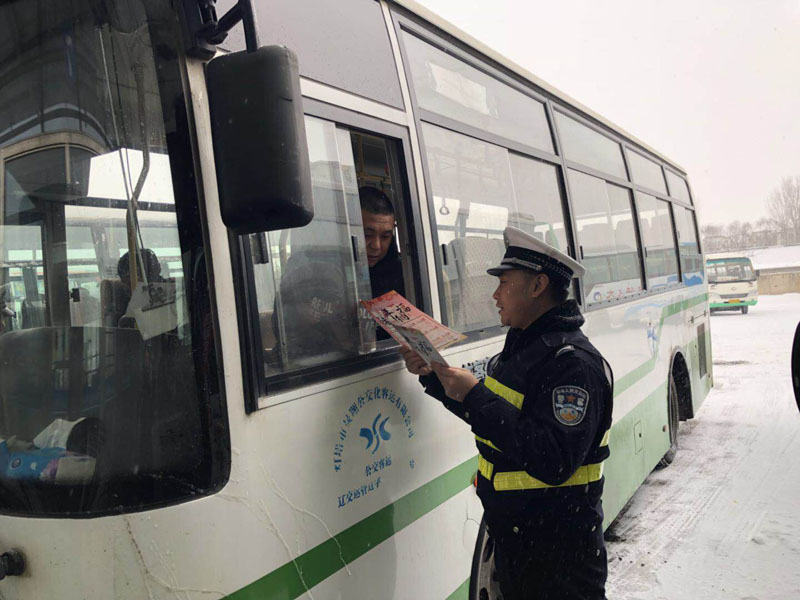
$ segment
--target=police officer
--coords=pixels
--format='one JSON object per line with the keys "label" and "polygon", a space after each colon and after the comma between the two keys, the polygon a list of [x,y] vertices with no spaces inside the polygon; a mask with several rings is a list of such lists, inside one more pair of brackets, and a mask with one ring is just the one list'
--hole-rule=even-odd
{"label": "police officer", "polygon": [[609,456],[608,437],[612,414],[613,382],[610,367],[580,329],[584,320],[575,301],[567,299],[571,278],[584,275],[585,269],[573,259],[523,231],[509,226],[505,231],[506,252],[500,265],[487,271],[500,279],[493,296],[503,325],[510,326],[502,352],[489,361],[486,377],[480,382],[467,370],[435,364],[430,368],[412,349],[401,349],[408,371],[419,375],[425,390],[471,426],[479,451],[478,494],[485,508],[484,516],[494,547],[495,569],[504,600],[531,599],[604,600],[607,562],[602,530],[603,461]]}

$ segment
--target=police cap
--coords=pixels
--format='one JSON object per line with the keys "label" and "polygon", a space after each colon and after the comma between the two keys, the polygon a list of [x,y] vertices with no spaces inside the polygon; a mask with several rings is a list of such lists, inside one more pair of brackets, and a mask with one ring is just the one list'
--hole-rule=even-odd
{"label": "police cap", "polygon": [[585,268],[571,257],[532,235],[514,227],[509,226],[504,229],[504,239],[506,250],[500,265],[487,270],[490,275],[498,276],[504,271],[515,269],[527,269],[546,274],[551,278],[566,286],[573,277],[582,277],[585,273]]}

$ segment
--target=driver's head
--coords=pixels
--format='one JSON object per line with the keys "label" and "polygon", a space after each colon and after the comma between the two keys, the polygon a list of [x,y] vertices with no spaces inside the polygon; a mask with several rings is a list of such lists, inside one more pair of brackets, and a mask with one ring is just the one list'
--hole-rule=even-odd
{"label": "driver's head", "polygon": [[373,267],[386,256],[393,241],[393,235],[395,223],[395,215],[393,205],[385,193],[373,187],[364,186],[359,189],[359,193],[366,246],[369,267]]}
{"label": "driver's head", "polygon": [[[145,266],[148,282],[158,281],[161,280],[161,266],[157,256],[153,251],[147,248],[143,248],[139,251],[142,261]],[[130,257],[128,252],[125,252],[120,258],[117,266],[118,274],[122,283],[126,288],[130,288]],[[138,260],[137,263],[137,280],[142,281],[142,270]]]}

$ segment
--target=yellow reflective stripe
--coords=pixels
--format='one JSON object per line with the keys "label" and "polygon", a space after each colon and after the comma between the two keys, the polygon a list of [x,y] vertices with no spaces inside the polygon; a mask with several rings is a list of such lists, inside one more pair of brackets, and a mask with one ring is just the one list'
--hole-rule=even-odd
{"label": "yellow reflective stripe", "polygon": [[476,440],[482,443],[487,445],[492,448],[500,452],[503,452],[497,446],[493,444],[490,440],[482,438],[476,435],[475,436]]}
{"label": "yellow reflective stripe", "polygon": [[[603,475],[603,463],[582,466],[564,483],[557,485],[548,484],[531,476],[526,471],[500,472],[495,474],[493,482],[496,491],[506,491],[563,487],[583,485],[600,480]],[[484,465],[482,472],[493,473],[493,465],[487,461],[483,460]],[[479,471],[481,468],[481,458],[479,458]]]}
{"label": "yellow reflective stripe", "polygon": [[481,456],[479,456],[478,469],[482,476],[490,480],[492,475],[493,469],[493,465]]}
{"label": "yellow reflective stripe", "polygon": [[484,385],[490,390],[503,398],[520,410],[524,400],[524,396],[522,393],[515,391],[499,382],[491,377],[487,376],[484,380]]}
{"label": "yellow reflective stripe", "polygon": [[[492,377],[486,376],[483,382],[486,387],[495,394],[499,395],[518,409],[521,409],[524,398],[524,395],[502,384]],[[476,440],[498,451],[503,452],[498,447],[489,440],[476,435]]]}
{"label": "yellow reflective stripe", "polygon": [[610,429],[605,432],[605,433],[603,437],[599,446],[599,447],[603,447],[608,445],[610,436]]}

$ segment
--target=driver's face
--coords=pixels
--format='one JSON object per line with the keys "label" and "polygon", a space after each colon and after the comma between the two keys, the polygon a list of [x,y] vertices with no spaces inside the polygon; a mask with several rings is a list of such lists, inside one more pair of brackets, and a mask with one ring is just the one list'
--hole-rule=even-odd
{"label": "driver's face", "polygon": [[367,252],[368,264],[370,268],[374,266],[385,257],[393,240],[393,234],[395,222],[394,215],[388,215],[376,214],[366,211],[362,211],[362,218]]}

